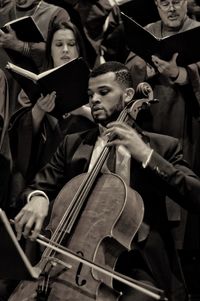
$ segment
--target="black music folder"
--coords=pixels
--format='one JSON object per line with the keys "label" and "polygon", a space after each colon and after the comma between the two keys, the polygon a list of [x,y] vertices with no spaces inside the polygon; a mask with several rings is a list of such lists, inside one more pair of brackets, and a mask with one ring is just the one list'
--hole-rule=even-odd
{"label": "black music folder", "polygon": [[53,111],[48,113],[56,117],[60,117],[62,115],[80,107],[88,102],[88,94],[87,94],[89,74],[90,72],[89,68],[83,58],[76,58],[60,66],[50,69],[39,74],[36,74],[11,63],[8,63],[6,67],[8,70],[17,81],[24,90],[33,104],[38,100],[42,93],[44,96],[53,91],[56,91],[56,96],[55,107]]}
{"label": "black music folder", "polygon": [[122,19],[124,26],[124,31],[126,42],[130,50],[132,51],[149,63],[152,64],[151,56],[156,55],[162,59],[167,61],[171,59],[173,54],[177,52],[179,54],[177,58],[177,65],[184,66],[200,61],[200,43],[196,43],[200,34],[200,26],[196,27],[192,29],[169,36],[162,38],[157,38],[145,28],[131,18],[125,14],[121,12]]}
{"label": "black music folder", "polygon": [[2,31],[7,32],[8,32],[7,26],[9,26],[14,30],[16,34],[18,39],[22,41],[30,42],[34,42],[36,43],[45,41],[42,33],[37,25],[34,20],[32,16],[25,16],[20,18],[19,18],[9,22],[5,24],[4,25],[1,29]]}
{"label": "black music folder", "polygon": [[0,239],[1,243],[0,244],[0,278],[5,279],[27,280],[28,279],[38,279],[40,272],[37,268],[32,266],[26,255],[20,245],[11,226],[7,217],[4,211],[0,208]]}

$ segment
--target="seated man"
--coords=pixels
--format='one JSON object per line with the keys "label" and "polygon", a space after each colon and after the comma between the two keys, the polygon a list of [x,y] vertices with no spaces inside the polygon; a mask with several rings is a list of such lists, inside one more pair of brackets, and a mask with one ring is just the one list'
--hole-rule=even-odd
{"label": "seated man", "polygon": [[[166,195],[188,210],[200,213],[200,180],[188,167],[183,158],[180,146],[177,139],[167,136],[139,131],[122,121],[117,120],[120,113],[133,98],[134,94],[130,72],[123,64],[116,62],[107,62],[94,69],[91,73],[88,86],[89,101],[93,117],[97,124],[97,128],[87,131],[66,136],[48,164],[37,174],[34,181],[24,192],[21,200],[24,206],[15,218],[16,231],[19,239],[23,233],[27,237],[31,232],[31,238],[35,239],[39,233],[49,209],[49,201],[55,198],[66,182],[79,175],[92,169],[100,146],[103,140],[107,141],[105,137],[110,137],[109,142],[105,142],[108,147],[116,147],[115,173],[120,176],[122,183],[126,183],[141,195],[144,203],[144,218],[137,234],[134,238],[134,248],[121,254],[115,266],[117,270],[133,278],[165,291],[167,299],[175,301],[186,300],[186,292],[177,261],[173,242],[167,217],[165,202]],[[64,270],[56,280],[52,278],[49,300],[90,300],[88,287],[89,283],[83,281],[82,286],[77,286],[76,282],[73,277],[69,276],[70,270]],[[118,300],[144,300],[154,300],[151,296],[130,288],[114,283],[115,289],[123,292]],[[89,239],[89,231],[81,230],[78,222],[74,227],[73,232],[79,228],[82,244],[79,248],[84,248]],[[17,291],[19,300],[26,294],[32,301],[30,289],[23,282]],[[64,214],[64,206],[60,197],[55,200],[53,211],[56,217],[55,208]],[[98,225],[98,213],[102,215],[102,210],[106,204],[101,199],[100,208],[95,212],[94,221]],[[111,205],[118,206],[115,202],[115,198],[107,197]],[[65,198],[71,190],[67,183],[65,187]],[[120,154],[126,161],[126,165],[119,162]],[[135,213],[135,209],[128,211],[132,220]],[[15,292],[8,301],[15,301],[16,297]],[[114,243],[115,237],[113,236],[113,246],[120,246],[120,242]],[[113,214],[113,209],[107,211],[110,218]],[[126,219],[125,232],[130,229]],[[114,194],[116,189],[110,186],[111,194]],[[69,248],[73,237],[73,233],[68,243]],[[99,285],[96,294],[101,293]],[[73,294],[78,291],[78,299]],[[110,184],[106,183],[106,189]],[[82,272],[78,275],[82,278]],[[59,297],[62,290],[62,298]],[[131,240],[129,247],[133,244]],[[102,220],[110,219],[106,217]],[[93,232],[95,227],[91,227]],[[95,232],[95,236],[100,233]],[[107,164],[109,167],[109,158]],[[80,250],[72,250],[76,252]]]}

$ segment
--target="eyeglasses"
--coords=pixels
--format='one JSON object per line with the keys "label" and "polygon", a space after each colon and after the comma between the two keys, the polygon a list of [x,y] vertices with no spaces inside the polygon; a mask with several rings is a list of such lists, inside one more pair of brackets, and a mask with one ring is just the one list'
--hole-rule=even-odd
{"label": "eyeglasses", "polygon": [[186,0],[170,0],[172,1],[166,0],[157,0],[157,2],[159,6],[162,10],[167,11],[171,5],[175,8],[178,9],[184,4],[182,3]]}

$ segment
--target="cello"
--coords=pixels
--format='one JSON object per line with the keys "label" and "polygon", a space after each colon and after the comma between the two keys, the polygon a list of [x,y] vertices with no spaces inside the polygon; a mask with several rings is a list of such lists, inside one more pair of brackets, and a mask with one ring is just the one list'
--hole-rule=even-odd
{"label": "cello", "polygon": [[[77,176],[68,182],[62,189],[55,200],[49,225],[47,227],[52,233],[49,244],[43,253],[40,261],[36,267],[42,272],[40,280],[35,282],[22,282],[19,286],[14,294],[10,297],[9,301],[42,300],[72,300],[76,301],[81,300],[85,301],[94,300],[107,300],[112,301],[120,299],[120,292],[115,291],[112,286],[113,277],[97,269],[90,267],[80,260],[79,261],[69,256],[66,262],[66,255],[51,247],[54,245],[63,245],[75,254],[84,259],[86,258],[98,265],[105,267],[105,269],[114,270],[117,259],[123,251],[132,249],[134,237],[138,230],[143,220],[144,208],[142,199],[138,193],[125,184],[125,182],[117,175],[110,173],[100,173],[102,167],[108,156],[110,151],[109,147],[105,145],[91,172]],[[128,104],[118,117],[118,121],[126,121],[130,111],[135,116],[136,112],[145,104],[148,103],[147,99],[142,99]]]}

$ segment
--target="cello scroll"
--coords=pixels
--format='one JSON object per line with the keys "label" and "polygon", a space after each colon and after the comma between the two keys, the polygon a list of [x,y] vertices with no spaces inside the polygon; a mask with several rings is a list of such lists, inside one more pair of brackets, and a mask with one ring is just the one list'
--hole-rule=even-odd
{"label": "cello scroll", "polygon": [[152,87],[146,82],[143,82],[139,83],[136,89],[135,98],[129,111],[129,115],[135,120],[136,120],[137,116],[140,111],[140,110],[145,109],[151,105],[152,104],[158,103],[158,99],[155,99],[153,93]]}

